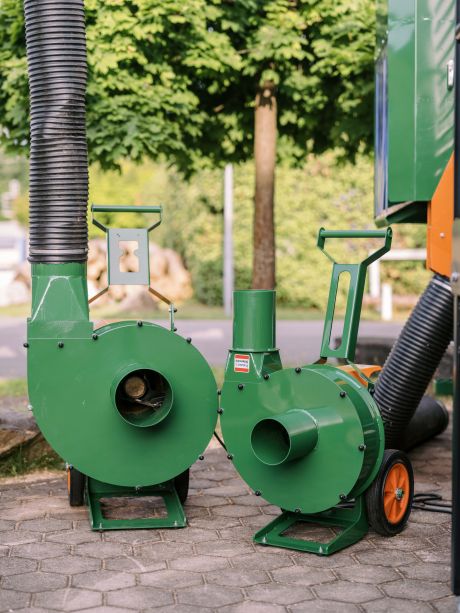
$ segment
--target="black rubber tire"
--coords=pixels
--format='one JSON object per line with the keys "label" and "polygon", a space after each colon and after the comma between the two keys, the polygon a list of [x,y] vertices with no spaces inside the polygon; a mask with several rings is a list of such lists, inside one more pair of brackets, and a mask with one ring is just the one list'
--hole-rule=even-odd
{"label": "black rubber tire", "polygon": [[85,494],[86,476],[82,473],[76,469],[72,467],[67,468],[68,487],[68,491],[69,503],[71,507],[79,507],[85,505]]}
{"label": "black rubber tire", "polygon": [[[406,454],[399,450],[390,450],[385,450],[381,466],[378,475],[366,493],[365,498],[369,524],[377,534],[389,537],[395,536],[403,531],[409,518],[411,511],[414,493],[414,479],[412,466],[410,461]],[[390,523],[386,516],[384,508],[384,489],[387,476],[392,467],[398,463],[402,464],[407,470],[409,477],[409,491],[403,494],[409,496],[409,501],[406,511],[398,523]]]}
{"label": "black rubber tire", "polygon": [[190,475],[190,469],[188,469],[173,479],[181,504],[184,504],[188,496]]}

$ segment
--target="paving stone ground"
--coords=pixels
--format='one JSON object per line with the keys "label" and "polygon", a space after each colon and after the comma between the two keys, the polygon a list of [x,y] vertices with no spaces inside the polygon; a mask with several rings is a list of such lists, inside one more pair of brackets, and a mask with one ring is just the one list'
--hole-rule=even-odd
{"label": "paving stone ground", "polygon": [[[72,509],[67,504],[64,476],[0,485],[0,611],[84,611],[91,613],[146,611],[247,613],[318,612],[336,613],[381,612],[424,613],[429,611],[450,612],[456,609],[450,591],[450,515],[414,511],[406,532],[388,540],[370,532],[363,541],[329,558],[255,545],[252,541],[253,533],[271,520],[278,510],[252,494],[237,474],[222,449],[213,448],[192,468],[190,497],[185,505],[190,527],[180,530],[95,532],[90,531],[86,508]],[[446,434],[412,453],[418,491],[435,491],[450,499],[450,434]]]}

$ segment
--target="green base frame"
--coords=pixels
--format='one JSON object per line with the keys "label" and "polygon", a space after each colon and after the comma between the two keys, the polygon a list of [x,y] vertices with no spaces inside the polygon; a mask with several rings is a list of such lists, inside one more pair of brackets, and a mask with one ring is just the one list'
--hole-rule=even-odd
{"label": "green base frame", "polygon": [[[310,515],[285,511],[274,520],[255,534],[254,541],[259,544],[296,550],[324,556],[330,555],[347,547],[362,539],[368,533],[368,523],[363,496],[358,496],[352,507],[340,506],[321,513]],[[303,522],[333,528],[340,528],[341,532],[330,541],[325,543],[294,538],[283,534],[295,524]]]}
{"label": "green base frame", "polygon": [[[89,509],[91,526],[93,530],[101,531],[110,530],[131,529],[176,528],[186,527],[187,520],[173,481],[169,481],[156,485],[138,488],[125,487],[107,484],[88,477],[86,487],[86,499]],[[125,497],[133,498],[155,496],[163,498],[167,512],[167,517],[159,517],[124,519],[108,519],[103,516],[101,505],[101,499]]]}

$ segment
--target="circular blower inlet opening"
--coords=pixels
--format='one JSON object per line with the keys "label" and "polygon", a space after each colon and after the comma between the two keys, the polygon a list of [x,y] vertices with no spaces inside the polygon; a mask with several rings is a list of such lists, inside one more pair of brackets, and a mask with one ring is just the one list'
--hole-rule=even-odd
{"label": "circular blower inlet opening", "polygon": [[140,369],[131,372],[123,377],[116,388],[115,397],[115,405],[122,418],[130,424],[139,427],[149,427],[157,424],[167,416],[172,406],[173,394],[170,384],[164,376],[156,371],[148,369]]}
{"label": "circular blower inlet opening", "polygon": [[289,434],[287,430],[279,421],[272,419],[264,419],[256,424],[252,432],[251,439],[252,446],[254,453],[259,460],[267,465],[273,466],[281,464],[288,458],[291,447],[291,442]]}

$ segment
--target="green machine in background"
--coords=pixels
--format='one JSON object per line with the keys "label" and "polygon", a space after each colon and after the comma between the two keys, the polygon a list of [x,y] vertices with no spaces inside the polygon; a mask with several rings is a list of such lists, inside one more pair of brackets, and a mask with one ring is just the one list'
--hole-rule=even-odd
{"label": "green machine in background", "polygon": [[381,224],[400,222],[426,222],[427,204],[432,198],[453,151],[454,99],[454,54],[455,0],[377,0],[377,48],[376,71],[375,197],[377,222]]}
{"label": "green machine in background", "polygon": [[[89,318],[85,263],[32,264],[33,297],[31,317],[28,322],[28,380],[30,401],[39,427],[50,444],[69,464],[69,493],[71,505],[82,505],[86,495],[93,529],[105,529],[186,526],[186,520],[182,507],[188,493],[188,469],[205,449],[213,434],[217,417],[217,390],[215,380],[209,365],[189,340],[178,335],[174,326],[174,307],[170,303],[170,329],[142,321],[125,321],[108,324],[96,330]],[[96,220],[96,224],[107,232],[109,252],[109,284],[142,284],[158,295],[149,285],[148,229],[109,229]],[[102,498],[156,496],[163,498],[167,516],[133,519],[106,519],[101,508]],[[137,272],[120,272],[120,243],[134,240],[138,242],[137,254],[139,265]],[[109,207],[93,206],[93,213],[116,211],[156,213],[161,215],[161,207]]]}
{"label": "green machine in background", "polygon": [[[351,238],[383,238],[386,244],[360,264],[341,264],[334,262],[320,358],[316,363],[296,368],[283,368],[275,339],[275,292],[270,290],[237,291],[234,295],[234,328],[233,347],[229,353],[221,399],[221,421],[223,434],[229,455],[238,471],[256,494],[282,509],[282,514],[254,536],[257,543],[328,555],[359,540],[366,534],[369,524],[382,535],[393,536],[404,528],[410,513],[413,490],[413,475],[409,460],[398,450],[385,450],[383,423],[373,396],[374,383],[360,368],[353,364],[367,267],[390,249],[392,233],[389,228],[385,231],[353,232],[331,232],[321,229],[317,245],[324,251],[326,239]],[[338,287],[343,275],[349,277],[349,290],[341,345],[333,348],[331,336]],[[320,525],[339,531],[329,542],[308,541],[290,535],[291,528],[299,522]],[[332,358],[340,358],[349,364],[345,369],[328,362]]]}

